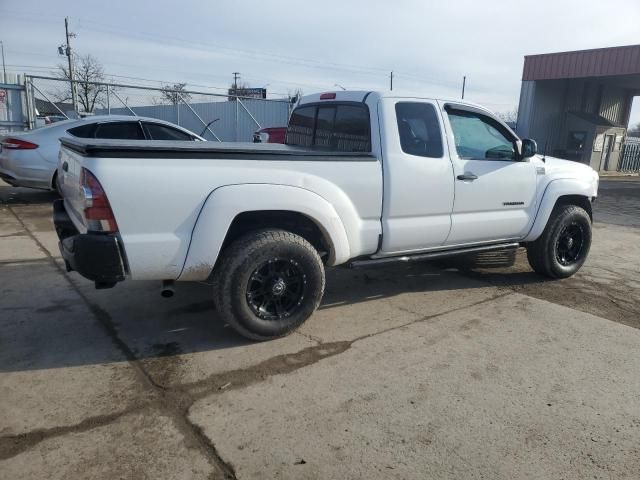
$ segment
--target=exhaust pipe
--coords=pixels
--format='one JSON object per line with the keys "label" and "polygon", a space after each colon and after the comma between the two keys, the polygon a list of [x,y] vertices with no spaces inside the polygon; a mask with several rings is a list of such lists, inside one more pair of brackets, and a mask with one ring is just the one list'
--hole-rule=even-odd
{"label": "exhaust pipe", "polygon": [[173,297],[175,293],[174,286],[174,281],[172,280],[163,280],[162,282],[161,291],[160,293],[163,298],[169,298]]}

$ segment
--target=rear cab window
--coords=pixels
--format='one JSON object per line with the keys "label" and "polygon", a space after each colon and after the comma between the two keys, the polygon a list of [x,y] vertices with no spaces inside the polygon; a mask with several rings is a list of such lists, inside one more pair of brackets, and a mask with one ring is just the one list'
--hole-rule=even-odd
{"label": "rear cab window", "polygon": [[371,152],[370,119],[369,109],[365,104],[358,102],[332,102],[323,104],[304,105],[296,109],[291,116],[286,137],[286,144],[296,146],[311,148],[324,151],[341,152]]}

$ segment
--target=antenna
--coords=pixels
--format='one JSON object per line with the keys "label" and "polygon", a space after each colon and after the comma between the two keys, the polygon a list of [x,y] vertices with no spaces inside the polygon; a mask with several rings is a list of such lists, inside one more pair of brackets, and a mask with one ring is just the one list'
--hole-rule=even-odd
{"label": "antenna", "polygon": [[546,163],[546,159],[547,149],[549,141],[550,135],[551,137],[551,132],[549,132],[545,141],[544,151],[543,152],[542,161]]}

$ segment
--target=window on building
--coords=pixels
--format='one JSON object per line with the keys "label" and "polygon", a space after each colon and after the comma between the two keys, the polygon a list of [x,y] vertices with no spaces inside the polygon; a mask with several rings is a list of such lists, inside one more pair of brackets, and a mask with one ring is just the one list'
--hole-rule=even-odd
{"label": "window on building", "polygon": [[568,136],[567,149],[572,152],[582,152],[585,146],[587,137],[587,132],[583,131],[571,131]]}

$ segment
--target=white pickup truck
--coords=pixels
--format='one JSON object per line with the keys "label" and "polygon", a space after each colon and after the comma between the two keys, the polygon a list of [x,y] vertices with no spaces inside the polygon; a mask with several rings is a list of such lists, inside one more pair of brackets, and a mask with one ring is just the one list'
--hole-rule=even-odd
{"label": "white pickup truck", "polygon": [[215,303],[220,317],[247,338],[262,340],[286,335],[304,322],[318,308],[325,286],[325,266],[366,266],[380,263],[417,260],[524,246],[533,270],[556,279],[573,275],[583,265],[591,245],[591,203],[597,195],[598,175],[588,165],[537,155],[535,141],[519,139],[510,128],[484,108],[461,101],[396,96],[390,93],[343,91],[305,96],[292,114],[288,128],[286,145],[62,139],[58,171],[63,199],[54,203],[54,220],[67,267],[94,281],[97,288],[111,287],[124,279],[163,281],[165,296],[170,294],[173,281],[213,281]]}

